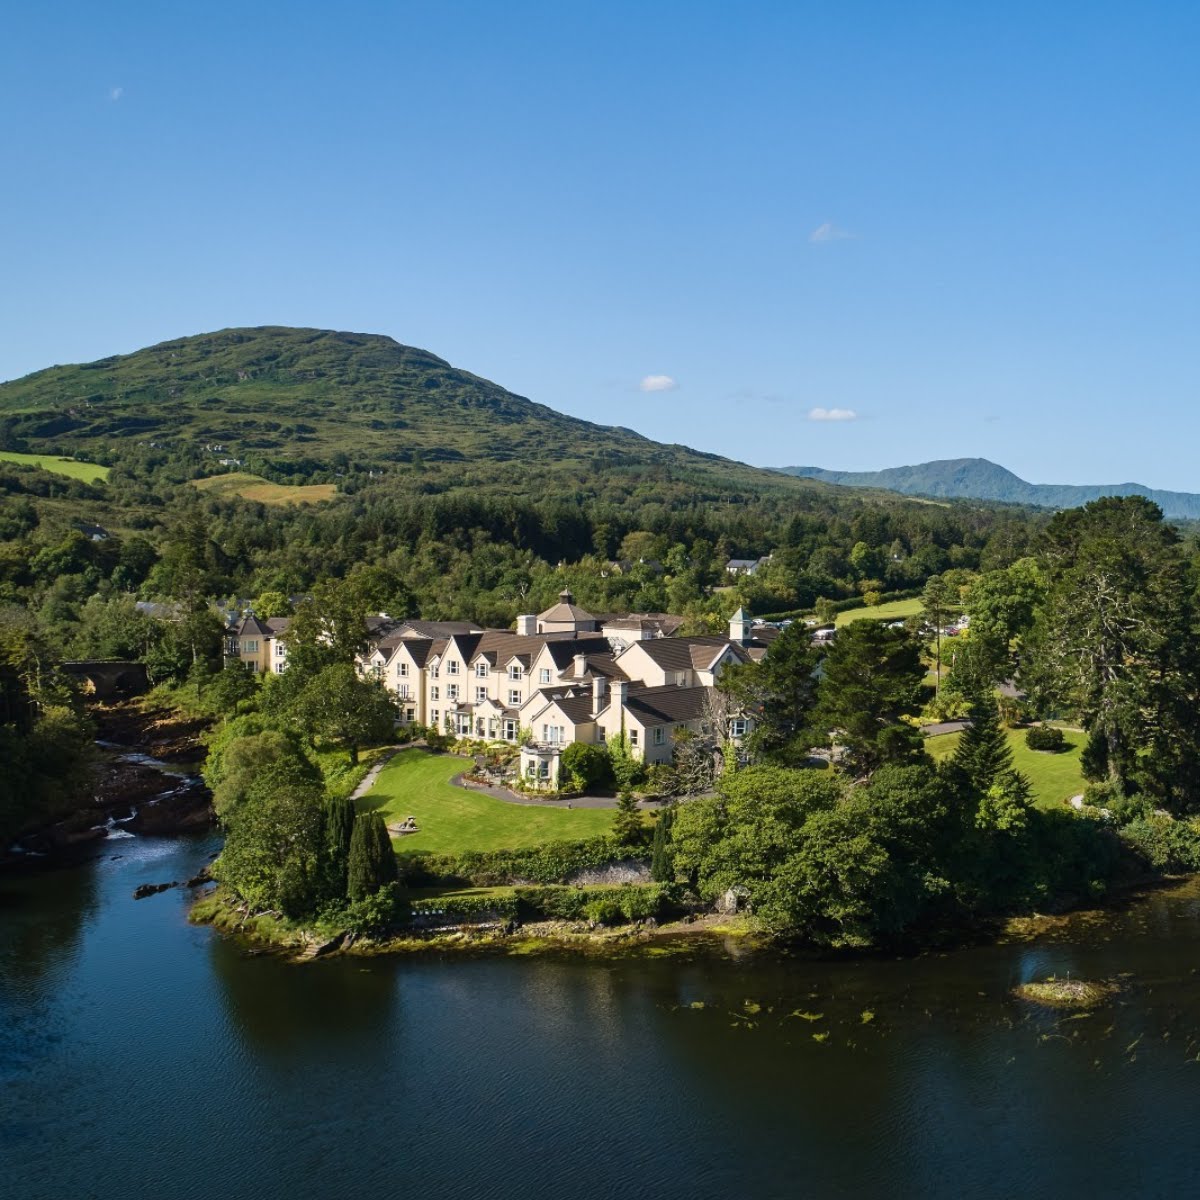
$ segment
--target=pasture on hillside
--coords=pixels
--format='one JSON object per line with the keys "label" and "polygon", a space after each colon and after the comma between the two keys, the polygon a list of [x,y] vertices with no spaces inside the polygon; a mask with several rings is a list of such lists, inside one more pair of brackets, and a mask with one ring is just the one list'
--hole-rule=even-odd
{"label": "pasture on hillside", "polygon": [[903,620],[920,612],[922,605],[920,598],[914,598],[891,601],[874,606],[864,606],[846,610],[836,615],[836,627],[842,627],[853,621],[863,619],[871,619],[884,621]]}
{"label": "pasture on hillside", "polygon": [[91,484],[105,481],[109,474],[110,468],[100,465],[57,456],[0,451],[0,461],[41,468],[51,472]]}
{"label": "pasture on hillside", "polygon": [[270,505],[292,505],[321,502],[333,499],[336,494],[336,484],[283,485],[271,482],[259,476],[244,472],[234,472],[191,481],[192,485],[203,492],[225,499],[237,497]]}

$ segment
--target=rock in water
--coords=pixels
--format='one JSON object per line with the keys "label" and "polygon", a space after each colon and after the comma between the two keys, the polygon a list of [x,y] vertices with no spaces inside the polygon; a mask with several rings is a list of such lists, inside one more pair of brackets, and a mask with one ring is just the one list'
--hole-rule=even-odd
{"label": "rock in water", "polygon": [[155,884],[144,884],[137,887],[133,893],[133,898],[136,900],[151,896],[179,886],[177,881]]}

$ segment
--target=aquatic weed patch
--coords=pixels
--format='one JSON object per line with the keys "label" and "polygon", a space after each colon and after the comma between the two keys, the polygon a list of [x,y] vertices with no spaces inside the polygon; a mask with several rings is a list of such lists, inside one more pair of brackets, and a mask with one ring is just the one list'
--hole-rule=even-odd
{"label": "aquatic weed patch", "polygon": [[1087,1009],[1097,1007],[1119,991],[1119,986],[1111,981],[1093,981],[1074,979],[1060,979],[1053,976],[1044,980],[1032,981],[1019,985],[1012,993],[1019,998],[1048,1008]]}

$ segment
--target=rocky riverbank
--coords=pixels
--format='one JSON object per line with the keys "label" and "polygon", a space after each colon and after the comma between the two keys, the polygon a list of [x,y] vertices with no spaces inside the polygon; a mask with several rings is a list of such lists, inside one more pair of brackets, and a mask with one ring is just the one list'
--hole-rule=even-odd
{"label": "rocky riverbank", "polygon": [[702,914],[659,923],[652,919],[610,927],[581,921],[488,922],[467,923],[422,930],[416,928],[360,937],[345,930],[317,930],[290,923],[274,914],[249,914],[244,905],[220,889],[203,894],[191,908],[190,921],[208,925],[237,940],[253,953],[271,953],[297,963],[346,954],[366,956],[458,953],[524,956],[568,953],[603,956],[638,954],[653,956],[706,947],[736,956],[771,946],[770,940],[756,931],[752,921],[743,915]]}
{"label": "rocky riverbank", "polygon": [[87,855],[111,839],[132,836],[165,836],[204,829],[213,823],[211,799],[198,774],[204,752],[200,738],[208,723],[142,699],[107,705],[97,704],[89,711],[97,727],[97,746],[91,786],[82,798],[41,825],[24,830],[10,845],[0,849],[0,864],[30,866],[50,865]]}

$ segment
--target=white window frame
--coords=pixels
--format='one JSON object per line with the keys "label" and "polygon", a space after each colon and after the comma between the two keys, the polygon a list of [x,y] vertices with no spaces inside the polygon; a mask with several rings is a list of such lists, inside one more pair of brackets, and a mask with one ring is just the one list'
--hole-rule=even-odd
{"label": "white window frame", "polygon": [[551,681],[551,672],[549,668],[539,668],[539,683],[544,684],[549,684]]}
{"label": "white window frame", "polygon": [[481,704],[487,701],[488,697],[487,687],[483,687],[477,686],[475,690],[475,704]]}
{"label": "white window frame", "polygon": [[457,701],[459,698],[459,689],[457,684],[448,684],[446,688],[447,701]]}
{"label": "white window frame", "polygon": [[455,660],[449,660],[447,663],[447,675],[459,675],[459,663]]}
{"label": "white window frame", "polygon": [[488,678],[489,672],[488,663],[485,661],[481,661],[476,664],[475,673],[477,678],[484,679]]}
{"label": "white window frame", "polygon": [[631,728],[628,732],[629,743],[631,748],[636,748],[639,743],[639,730]]}
{"label": "white window frame", "polygon": [[508,669],[508,677],[511,681],[518,682],[522,680],[523,676],[523,668],[518,664],[511,664]]}
{"label": "white window frame", "polygon": [[430,691],[430,697],[431,701],[440,701],[440,689],[438,685],[432,685]]}
{"label": "white window frame", "polygon": [[655,726],[653,732],[653,745],[658,746],[665,745],[665,735],[666,731],[664,726]]}
{"label": "white window frame", "polygon": [[398,673],[399,677],[407,678],[409,675],[409,665],[406,661],[401,661],[398,666]]}
{"label": "white window frame", "polygon": [[509,705],[514,707],[521,705],[521,694],[519,690],[514,689],[510,689],[509,694]]}

